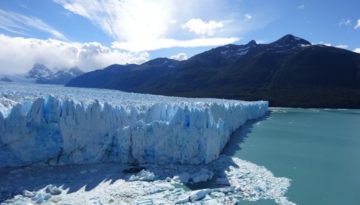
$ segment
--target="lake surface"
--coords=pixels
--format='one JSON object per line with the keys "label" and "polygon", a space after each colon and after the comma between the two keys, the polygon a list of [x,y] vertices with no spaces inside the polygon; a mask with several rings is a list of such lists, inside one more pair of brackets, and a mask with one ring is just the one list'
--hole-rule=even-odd
{"label": "lake surface", "polygon": [[[344,110],[310,109],[272,108],[270,114],[263,120],[248,123],[234,134],[231,141],[225,149],[225,154],[238,157],[263,166],[273,172],[275,176],[291,178],[292,182],[287,194],[289,200],[300,205],[309,205],[314,204],[319,205],[360,204],[360,110]],[[257,204],[261,205],[274,204],[274,202],[263,200],[265,201],[239,203],[242,204]]]}

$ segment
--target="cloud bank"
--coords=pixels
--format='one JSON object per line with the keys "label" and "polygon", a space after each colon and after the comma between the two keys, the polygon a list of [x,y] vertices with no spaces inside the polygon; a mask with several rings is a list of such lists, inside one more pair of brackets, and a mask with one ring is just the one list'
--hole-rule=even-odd
{"label": "cloud bank", "polygon": [[188,57],[186,53],[178,53],[178,54],[171,56],[170,59],[178,60],[179,61],[183,61],[188,59]]}
{"label": "cloud bank", "polygon": [[351,26],[351,20],[349,19],[342,19],[338,24],[339,28],[340,27],[346,26],[345,27]]}
{"label": "cloud bank", "polygon": [[172,48],[176,47],[183,48],[193,48],[197,47],[216,46],[220,46],[226,44],[230,44],[235,42],[239,40],[239,38],[232,37],[234,38],[199,38],[188,40],[165,39],[158,39],[150,41],[144,42],[140,41],[128,42],[115,42],[112,44],[112,48],[120,49],[138,52],[146,50],[147,51],[162,49],[167,48]]}
{"label": "cloud bank", "polygon": [[235,37],[229,37],[219,36],[212,38],[199,38],[198,35],[210,37],[215,35],[216,31],[224,27],[222,22],[211,20],[206,22],[199,18],[188,19],[183,23],[183,28],[197,35],[194,37],[190,37],[179,39],[172,35],[176,29],[181,30],[181,23],[179,26],[179,16],[183,16],[179,11],[185,12],[184,16],[193,16],[186,11],[191,10],[195,10],[200,7],[194,6],[204,0],[198,0],[184,4],[179,0],[106,0],[95,0],[91,1],[79,0],[53,0],[72,13],[83,17],[89,20],[107,34],[114,39],[113,46],[117,48],[135,52],[146,51],[175,47],[186,47],[217,46],[235,42],[239,38]]}
{"label": "cloud bank", "polygon": [[335,47],[343,49],[348,49],[350,47],[347,45],[336,45]]}
{"label": "cloud bank", "polygon": [[205,36],[213,36],[217,30],[218,30],[224,27],[224,24],[221,22],[219,22],[211,20],[207,22],[206,22],[201,19],[197,18],[192,18],[194,19],[191,19],[184,24],[183,23],[182,28],[194,33],[198,35]]}
{"label": "cloud bank", "polygon": [[55,70],[57,69],[68,68],[76,66],[85,71],[89,71],[102,68],[111,64],[142,63],[149,59],[148,53],[144,52],[138,53],[126,52],[104,46],[96,42],[81,43],[67,42],[53,39],[41,40],[32,38],[12,37],[0,34],[0,74],[18,74],[27,72],[35,62],[44,64],[50,68]]}
{"label": "cloud bank", "polygon": [[357,23],[354,28],[355,29],[359,29],[360,27],[360,18],[359,20],[358,18]]}
{"label": "cloud bank", "polygon": [[124,40],[131,41],[135,41],[140,39],[151,40],[159,38],[164,36],[171,21],[172,7],[171,1],[167,0],[106,0],[108,1],[100,0],[87,1],[85,0],[55,0],[55,2],[61,5],[66,9],[71,12],[86,18],[114,39],[118,41]]}

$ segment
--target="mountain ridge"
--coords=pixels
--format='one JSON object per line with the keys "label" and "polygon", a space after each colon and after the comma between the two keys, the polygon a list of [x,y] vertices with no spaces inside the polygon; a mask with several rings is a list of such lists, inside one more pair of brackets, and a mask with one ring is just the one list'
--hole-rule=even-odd
{"label": "mountain ridge", "polygon": [[[287,35],[273,42],[266,44],[259,44],[253,41],[243,45],[237,45],[231,44],[215,48],[196,55],[184,61],[174,61],[171,68],[159,63],[146,63],[121,70],[122,66],[112,65],[113,68],[117,67],[118,71],[110,75],[107,69],[100,70],[84,74],[70,81],[66,86],[106,88],[134,92],[189,97],[210,97],[249,100],[270,100],[270,106],[356,108],[360,108],[360,55],[350,51],[333,47],[318,45],[313,45],[308,41],[293,35]],[[105,83],[98,83],[94,86],[91,81],[99,81],[103,80],[101,75],[109,75]],[[166,61],[166,58],[152,60],[151,62]],[[93,76],[90,81],[86,80],[86,76]]]}
{"label": "mountain ridge", "polygon": [[31,70],[27,73],[26,77],[31,79],[31,78],[35,80],[36,83],[43,84],[58,84],[63,85],[67,83],[72,79],[84,73],[79,69],[80,68],[74,67],[66,69],[62,69],[55,71],[53,71],[48,68],[44,65],[39,63],[36,63]]}
{"label": "mountain ridge", "polygon": [[53,84],[64,85],[70,81],[72,79],[80,75],[84,74],[85,73],[76,67],[64,69],[60,69],[56,71],[54,71],[50,69],[44,65],[40,63],[35,63],[33,66],[27,73],[18,75],[0,75],[0,81],[9,82],[35,83],[42,84]]}

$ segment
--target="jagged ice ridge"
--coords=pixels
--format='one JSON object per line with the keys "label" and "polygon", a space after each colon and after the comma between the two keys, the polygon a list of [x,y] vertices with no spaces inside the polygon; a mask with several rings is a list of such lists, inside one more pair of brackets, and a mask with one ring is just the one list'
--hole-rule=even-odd
{"label": "jagged ice ridge", "polygon": [[67,88],[58,86],[0,83],[0,167],[13,166],[20,166],[41,163],[54,165],[105,162],[166,164],[168,163],[197,164],[207,163],[217,158],[228,141],[232,132],[236,130],[248,120],[258,118],[266,114],[268,110],[268,103],[264,101],[250,102],[216,99],[198,99],[158,96],[97,89]]}

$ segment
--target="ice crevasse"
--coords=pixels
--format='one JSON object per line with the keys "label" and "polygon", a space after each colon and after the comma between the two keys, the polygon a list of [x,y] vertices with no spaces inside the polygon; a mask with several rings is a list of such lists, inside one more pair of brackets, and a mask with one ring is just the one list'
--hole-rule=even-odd
{"label": "ice crevasse", "polygon": [[41,163],[54,165],[104,162],[165,164],[169,163],[188,164],[200,164],[207,163],[217,158],[228,141],[231,134],[248,120],[258,118],[268,113],[268,103],[264,101],[248,102],[232,100],[188,98],[170,97],[96,89],[68,88],[56,86],[13,84],[0,83],[0,167],[19,166]]}

